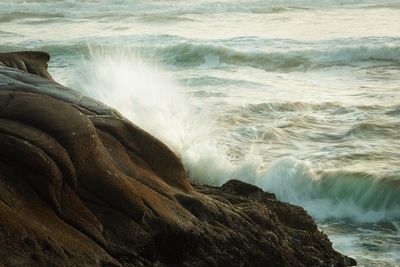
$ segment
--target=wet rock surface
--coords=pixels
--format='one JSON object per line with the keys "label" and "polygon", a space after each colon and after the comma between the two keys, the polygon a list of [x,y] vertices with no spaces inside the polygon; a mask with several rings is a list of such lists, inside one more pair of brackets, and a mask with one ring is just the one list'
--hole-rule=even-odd
{"label": "wet rock surface", "polygon": [[333,250],[327,236],[319,231],[310,216],[302,208],[277,201],[273,194],[267,193],[256,187],[233,179],[220,187],[193,185],[189,182],[182,164],[178,157],[165,145],[127,120],[112,108],[55,82],[47,71],[48,54],[41,52],[0,53],[0,265],[11,266],[256,266],[342,266],[355,265],[354,261]]}

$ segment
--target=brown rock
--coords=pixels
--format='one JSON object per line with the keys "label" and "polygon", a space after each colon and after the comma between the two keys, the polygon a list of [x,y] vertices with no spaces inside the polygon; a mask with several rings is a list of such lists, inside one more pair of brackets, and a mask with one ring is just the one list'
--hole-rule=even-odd
{"label": "brown rock", "polygon": [[310,216],[301,208],[277,201],[273,194],[266,193],[257,187],[233,180],[218,188],[190,184],[181,162],[168,147],[124,118],[117,112],[101,103],[54,82],[47,71],[48,54],[40,52],[0,53],[0,265],[11,266],[254,266],[348,266],[356,262],[333,250],[329,239],[317,229]]}
{"label": "brown rock", "polygon": [[28,51],[26,52],[2,53],[0,53],[0,65],[21,70],[29,73],[38,75],[48,79],[52,79],[51,75],[48,73],[47,68],[48,67],[47,63],[51,57],[48,53],[36,51]]}

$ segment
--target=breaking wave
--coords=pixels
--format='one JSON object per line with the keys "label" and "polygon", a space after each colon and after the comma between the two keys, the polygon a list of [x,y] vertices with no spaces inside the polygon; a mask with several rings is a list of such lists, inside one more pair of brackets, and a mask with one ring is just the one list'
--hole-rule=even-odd
{"label": "breaking wave", "polygon": [[[216,185],[220,185],[230,179],[235,178],[251,183],[276,194],[279,199],[303,206],[317,219],[339,218],[365,222],[373,222],[385,220],[399,220],[400,198],[398,192],[400,185],[400,173],[388,173],[376,174],[364,172],[353,172],[344,170],[317,172],[308,162],[289,157],[284,157],[272,163],[267,163],[250,148],[247,154],[239,160],[235,160],[235,156],[229,153],[225,145],[217,140],[225,131],[218,124],[210,110],[193,108],[189,99],[181,88],[171,80],[161,68],[136,55],[118,51],[104,51],[92,51],[89,59],[83,59],[72,85],[83,90],[87,94],[115,107],[131,120],[169,145],[181,158],[192,181]],[[329,104],[335,108],[337,104]],[[294,107],[286,106],[285,109]]]}
{"label": "breaking wave", "polygon": [[375,174],[364,172],[353,172],[344,170],[315,173],[311,167],[307,162],[297,160],[293,158],[283,158],[273,163],[266,172],[262,175],[257,184],[264,189],[274,192],[280,199],[303,206],[317,219],[329,219],[334,218],[347,219],[362,222],[375,222],[385,220],[399,220],[400,196],[398,192],[400,185],[400,173]]}
{"label": "breaking wave", "polygon": [[370,46],[366,45],[354,46],[347,46],[324,49],[312,49],[281,52],[268,52],[262,51],[258,52],[252,51],[243,51],[220,45],[184,43],[160,49],[159,52],[161,56],[166,64],[185,67],[189,67],[205,65],[211,67],[217,67],[223,64],[227,64],[250,67],[271,71],[297,71],[308,70],[338,66],[351,66],[368,62],[376,64],[389,64],[400,65],[400,45],[393,46],[389,45]]}

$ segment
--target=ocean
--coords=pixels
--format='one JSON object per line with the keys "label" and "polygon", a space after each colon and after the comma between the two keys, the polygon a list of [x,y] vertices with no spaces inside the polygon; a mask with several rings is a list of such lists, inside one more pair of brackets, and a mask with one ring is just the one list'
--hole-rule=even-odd
{"label": "ocean", "polygon": [[303,206],[316,221],[320,230],[329,236],[335,249],[356,259],[360,266],[400,266],[400,0],[281,0],[161,1],[95,0],[87,1],[65,0],[0,0],[0,52],[29,49],[46,51],[51,54],[49,70],[57,82],[79,90],[117,109],[136,124],[165,142],[182,160],[192,182],[219,185],[233,178],[249,182],[275,194],[280,200]]}

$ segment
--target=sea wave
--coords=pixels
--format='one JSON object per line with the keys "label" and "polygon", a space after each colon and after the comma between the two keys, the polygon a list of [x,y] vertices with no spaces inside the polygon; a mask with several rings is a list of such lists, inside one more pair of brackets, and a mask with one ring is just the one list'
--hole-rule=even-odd
{"label": "sea wave", "polygon": [[[382,0],[378,4],[373,0],[326,0],[322,1],[308,0],[287,0],[283,1],[275,0],[264,1],[260,0],[242,1],[220,1],[216,2],[206,1],[198,1],[183,5],[182,4],[172,5],[168,3],[159,2],[137,1],[134,5],[128,1],[108,1],[84,2],[76,0],[60,1],[55,2],[47,0],[31,0],[24,3],[25,10],[20,11],[20,5],[9,5],[9,3],[0,3],[1,7],[8,15],[5,14],[0,21],[8,22],[15,20],[20,20],[33,17],[38,18],[53,18],[54,14],[58,17],[70,16],[71,10],[74,17],[81,19],[88,19],[107,20],[112,19],[139,18],[143,17],[146,21],[148,15],[156,17],[160,15],[168,15],[160,20],[164,21],[171,21],[185,19],[183,16],[197,14],[205,14],[207,15],[240,13],[271,14],[287,12],[292,12],[308,10],[321,10],[333,8],[337,9],[350,8],[366,9],[379,8],[383,8],[398,9],[400,6],[397,0]],[[112,11],[108,6],[113,5]],[[92,8],[95,4],[97,8]],[[86,11],[91,8],[91,12]],[[153,22],[153,17],[149,19]],[[158,17],[155,21],[159,21]]]}
{"label": "sea wave", "polygon": [[399,116],[400,116],[400,106],[396,106],[398,107],[395,107],[391,110],[386,112],[386,114],[394,117]]}
{"label": "sea wave", "polygon": [[386,106],[380,105],[355,105],[345,104],[335,101],[318,102],[290,101],[284,102],[265,102],[261,103],[251,104],[242,105],[237,107],[233,107],[231,111],[233,113],[242,113],[246,115],[254,114],[258,114],[267,115],[272,113],[281,112],[296,112],[319,111],[324,111],[335,115],[342,114],[361,112],[368,112],[383,113],[379,115],[387,114],[388,115],[396,115],[400,111],[400,107],[397,105],[390,105]]}
{"label": "sea wave", "polygon": [[316,173],[307,162],[288,157],[280,159],[273,163],[257,180],[257,184],[266,190],[274,192],[279,199],[303,206],[316,218],[323,220],[334,218],[347,219],[362,222],[374,222],[386,220],[399,220],[400,216],[399,212],[400,206],[400,195],[397,193],[400,187],[400,173],[384,173],[378,174],[363,172],[356,172],[341,170]]}
{"label": "sea wave", "polygon": [[[225,109],[225,115],[218,120],[226,127],[233,125],[247,127],[244,132],[238,131],[251,141],[281,141],[290,139],[302,142],[344,142],[350,140],[363,140],[367,139],[371,140],[396,139],[397,134],[400,130],[400,122],[390,117],[396,114],[396,106],[369,106],[347,105],[337,102],[327,102],[314,103],[294,101],[296,102],[271,102],[229,107]],[[339,119],[343,122],[341,124],[333,127]],[[370,112],[368,117],[366,112]],[[268,125],[264,121],[269,121]],[[371,115],[372,111],[375,115]]]}
{"label": "sea wave", "polygon": [[[104,51],[127,50],[123,53],[138,54],[147,59],[157,61],[163,65],[181,68],[218,68],[231,65],[235,66],[255,68],[273,72],[310,71],[338,67],[369,67],[389,66],[397,68],[400,66],[400,38],[391,38],[389,43],[385,38],[363,38],[354,40],[346,39],[329,40],[310,43],[304,43],[291,40],[287,40],[256,38],[237,38],[218,40],[214,40],[212,44],[207,41],[191,40],[172,35],[149,35],[139,36],[122,37],[131,45],[120,45],[121,36],[110,38],[98,38],[94,41],[90,37],[77,41],[72,41],[67,44],[56,42],[43,43],[39,46],[32,47],[28,45],[30,49],[46,51],[55,56],[66,56],[88,54],[95,50]],[[10,50],[13,46],[1,45],[0,50]],[[291,49],[281,48],[284,43],[290,43]],[[257,47],[247,47],[245,43],[254,43]],[[21,48],[27,45],[20,44]]]}
{"label": "sea wave", "polygon": [[63,18],[66,16],[62,13],[58,12],[47,12],[27,11],[13,11],[5,14],[1,14],[0,19],[0,23],[5,23],[30,19],[58,19]]}
{"label": "sea wave", "polygon": [[337,102],[310,103],[306,102],[294,101],[296,102],[273,102],[253,104],[249,104],[239,108],[245,113],[254,113],[252,114],[262,113],[263,114],[273,112],[289,112],[310,111],[334,110],[341,109],[339,108],[351,110],[351,107],[346,107],[341,104]]}
{"label": "sea wave", "polygon": [[187,67],[205,66],[210,67],[217,67],[223,64],[251,67],[261,69],[268,71],[304,71],[335,66],[357,66],[363,63],[384,64],[400,65],[400,45],[388,45],[382,44],[377,46],[373,45],[344,46],[340,47],[316,49],[309,49],[281,52],[246,51],[232,48],[220,45],[202,44],[195,44],[190,42],[186,42],[175,45],[159,49],[158,53],[160,54],[166,64]]}
{"label": "sea wave", "polygon": [[348,135],[360,137],[365,136],[381,136],[379,137],[383,138],[386,136],[390,136],[394,137],[399,132],[400,128],[400,123],[392,121],[389,121],[382,120],[378,121],[366,121],[357,123],[352,126],[350,130],[346,131],[345,136],[350,136]]}

